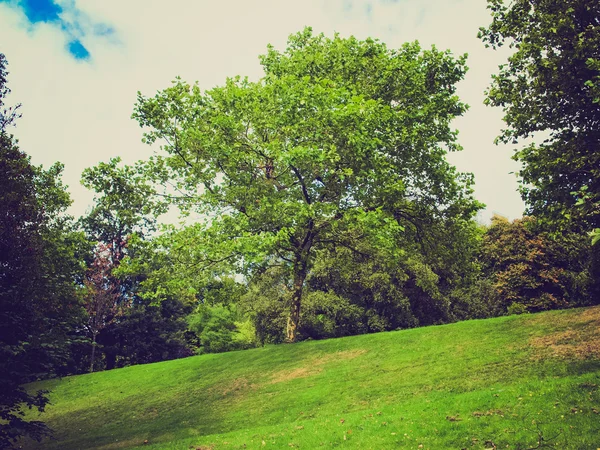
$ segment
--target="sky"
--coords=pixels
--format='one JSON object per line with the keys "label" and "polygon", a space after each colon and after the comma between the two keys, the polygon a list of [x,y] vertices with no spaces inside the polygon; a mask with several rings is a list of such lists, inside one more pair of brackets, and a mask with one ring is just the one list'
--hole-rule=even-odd
{"label": "sky", "polygon": [[336,32],[343,36],[372,37],[385,42],[390,49],[400,47],[404,42],[418,40],[424,48],[450,49],[455,55],[468,54],[469,70],[457,93],[471,109],[455,122],[463,152],[448,154],[448,159],[461,171],[474,173],[476,198],[487,205],[477,219],[486,224],[494,213],[513,219],[521,216],[524,206],[517,191],[518,164],[510,159],[515,146],[493,144],[502,127],[502,110],[484,106],[484,92],[498,66],[505,61],[507,54],[487,49],[477,37],[478,28],[491,22],[485,0],[171,0],[0,0],[0,51],[8,60],[8,86],[13,92],[5,102],[9,105],[21,103],[23,116],[12,131],[19,140],[20,149],[30,155],[33,163],[47,167],[58,160],[65,165],[63,178],[74,201],[70,211],[75,216],[85,214],[94,196],[79,183],[82,170],[119,155],[128,164],[150,156],[154,150],[141,142],[142,131],[131,117],[138,90],[148,96],[167,87],[177,75],[190,82],[197,81],[203,90],[222,84],[228,76],[242,75],[257,81],[262,73],[258,58],[270,44],[283,51],[288,36],[308,26],[329,36]]}

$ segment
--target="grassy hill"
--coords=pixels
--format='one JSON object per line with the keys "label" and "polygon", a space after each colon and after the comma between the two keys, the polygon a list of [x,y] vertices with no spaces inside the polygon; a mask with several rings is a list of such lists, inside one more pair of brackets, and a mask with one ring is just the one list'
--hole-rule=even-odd
{"label": "grassy hill", "polygon": [[[32,388],[51,389],[51,405],[40,417],[54,429],[56,440],[43,442],[42,449],[108,449],[131,448],[156,449],[307,449],[330,448],[357,449],[434,449],[533,448],[600,449],[600,307],[501,318],[322,341],[312,341],[223,354],[207,355],[37,383]],[[40,444],[23,442],[25,448],[40,448]]]}

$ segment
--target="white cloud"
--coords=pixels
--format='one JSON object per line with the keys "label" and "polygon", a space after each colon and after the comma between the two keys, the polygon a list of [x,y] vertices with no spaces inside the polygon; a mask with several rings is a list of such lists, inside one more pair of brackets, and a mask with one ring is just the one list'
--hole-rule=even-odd
{"label": "white cloud", "polygon": [[155,0],[135,1],[75,1],[76,8],[96,23],[111,25],[115,31],[110,40],[90,33],[81,40],[92,56],[89,62],[76,61],[66,51],[60,30],[44,24],[27,29],[20,13],[0,2],[0,43],[9,63],[9,86],[14,91],[8,103],[22,102],[24,115],[15,130],[22,149],[31,155],[34,163],[48,165],[58,160],[65,164],[65,179],[75,200],[73,214],[83,213],[92,196],[78,184],[82,169],[118,155],[127,163],[149,156],[151,149],[141,144],[141,130],[130,118],[137,90],[149,95],[167,86],[177,74],[187,81],[198,81],[203,89],[222,84],[226,76],[247,75],[255,79],[262,75],[257,56],[264,53],[268,42],[283,49],[288,35],[310,25],[319,33],[377,37],[392,47],[417,38],[424,47],[435,43],[438,48],[450,48],[457,54],[468,52],[470,70],[460,88],[460,94],[472,107],[468,114],[456,122],[465,151],[449,157],[460,169],[476,173],[476,197],[488,205],[487,219],[494,210],[510,217],[520,216],[523,206],[516,192],[516,178],[508,173],[518,168],[510,159],[511,149],[495,147],[492,142],[501,127],[500,112],[483,106],[483,91],[503,56],[485,49],[476,36],[478,27],[489,23],[489,17],[482,0],[446,0],[354,1],[351,8],[344,8],[343,0],[283,1],[279,0],[210,2],[179,0],[167,2]]}

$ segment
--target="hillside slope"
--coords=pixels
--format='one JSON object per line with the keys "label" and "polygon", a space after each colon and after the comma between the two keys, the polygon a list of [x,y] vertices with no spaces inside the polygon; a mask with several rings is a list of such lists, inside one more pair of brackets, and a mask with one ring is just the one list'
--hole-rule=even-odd
{"label": "hillside slope", "polygon": [[[55,440],[42,443],[42,449],[110,449],[129,448],[176,449],[301,448],[388,449],[393,448],[436,449],[527,448],[600,449],[600,307],[531,315],[506,317],[385,333],[270,347],[240,352],[195,357],[49,381],[31,386],[51,390],[51,404],[41,416],[55,431]],[[39,443],[23,442],[24,448],[41,448]]]}

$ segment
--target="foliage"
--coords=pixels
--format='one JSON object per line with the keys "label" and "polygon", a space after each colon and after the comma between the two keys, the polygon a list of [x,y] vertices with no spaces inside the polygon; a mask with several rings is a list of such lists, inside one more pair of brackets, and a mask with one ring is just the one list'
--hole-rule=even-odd
{"label": "foliage", "polygon": [[23,420],[19,411],[22,404],[43,410],[47,402],[44,391],[39,391],[34,395],[29,394],[20,387],[21,383],[35,372],[26,352],[30,338],[34,331],[30,326],[40,321],[39,313],[35,308],[27,307],[27,301],[30,294],[30,277],[39,274],[41,270],[39,258],[42,242],[37,229],[41,218],[37,205],[34,188],[35,171],[24,154],[20,152],[9,137],[2,133],[0,137],[0,168],[1,178],[0,197],[2,216],[0,235],[0,283],[0,417],[0,448],[6,448],[22,434],[28,434],[39,440],[49,431],[41,422]]}
{"label": "foliage", "polygon": [[394,448],[425,449],[494,448],[535,448],[542,435],[548,447],[572,450],[597,447],[600,361],[597,322],[600,310],[596,307],[490,319],[335,339],[302,342],[296,345],[273,345],[246,351],[206,355],[35,384],[30,389],[51,389],[53,406],[47,413],[49,424],[56,429],[56,441],[43,442],[46,450],[99,449],[107,446],[158,450],[196,448],[230,449],[297,448],[390,449]]}
{"label": "foliage", "polygon": [[[171,335],[170,340],[180,343],[178,351],[169,354],[189,354],[189,348],[196,347],[199,352],[219,352],[250,347],[254,346],[254,330],[236,309],[234,305],[244,293],[245,286],[228,273],[232,270],[223,262],[204,260],[205,247],[202,224],[196,224],[178,229],[171,226],[163,228],[162,233],[155,235],[151,240],[145,240],[136,235],[130,240],[127,250],[128,254],[114,273],[120,279],[133,278],[139,280],[134,291],[136,299],[134,306],[139,303],[145,305],[146,310],[162,310],[164,302],[177,304],[179,309],[186,312],[178,317],[177,333]],[[182,333],[183,316],[193,311],[187,318],[187,333]],[[139,340],[147,340],[146,336],[140,335]],[[119,320],[129,320],[127,315]],[[183,343],[182,336],[186,339],[187,343]]]}
{"label": "foliage", "polygon": [[[93,369],[95,348],[98,344],[102,352],[104,368],[109,369],[124,365],[151,362],[190,355],[184,336],[185,322],[182,316],[189,312],[190,308],[168,294],[160,296],[165,302],[163,306],[150,305],[144,293],[149,292],[141,285],[148,277],[148,273],[138,267],[121,270],[121,263],[138,255],[150,257],[153,262],[158,260],[158,248],[147,240],[157,231],[157,219],[168,207],[144,176],[134,167],[121,164],[120,158],[115,158],[87,169],[82,173],[82,184],[96,193],[94,206],[81,222],[88,235],[98,242],[95,259],[88,272],[88,299],[89,325],[92,341],[90,364]],[[164,270],[173,269],[167,265]]]}
{"label": "foliage", "polygon": [[[93,338],[105,324],[114,318],[117,312],[131,304],[137,290],[140,280],[133,276],[118,276],[118,269],[122,261],[130,252],[130,241],[144,239],[155,230],[157,217],[165,211],[165,204],[156,196],[155,192],[143,176],[130,166],[121,166],[121,158],[113,158],[107,163],[101,163],[94,167],[85,169],[81,178],[82,185],[95,192],[94,205],[89,213],[79,220],[90,239],[98,242],[94,260],[89,269],[88,284],[90,295],[88,305],[92,307],[104,304],[100,320],[103,325],[92,332]],[[100,298],[104,301],[94,301]]]}
{"label": "foliage", "polygon": [[[353,324],[353,333],[386,331],[413,327],[420,323],[423,325],[443,322],[447,317],[447,307],[438,290],[438,276],[422,260],[418,255],[405,255],[396,259],[387,257],[375,248],[366,249],[363,245],[359,253],[348,249],[340,248],[331,253],[323,254],[315,265],[314,273],[309,282],[312,289],[330,293],[344,299],[355,308],[353,315],[357,315],[356,308],[360,313],[360,320]],[[339,333],[347,326],[340,328]],[[348,315],[353,310],[349,308]]]}
{"label": "foliage", "polygon": [[197,335],[200,341],[199,353],[216,353],[251,348],[256,346],[255,330],[250,326],[248,321],[240,320],[242,319],[233,305],[225,306],[221,304],[209,305],[202,304],[187,318],[189,329]]}
{"label": "foliage", "polygon": [[541,142],[528,145],[516,152],[514,158],[522,163],[520,174],[522,181],[521,192],[531,214],[551,225],[563,225],[573,219],[584,229],[598,229],[600,222],[600,138],[598,132],[600,117],[600,5],[597,1],[585,0],[552,1],[516,0],[507,4],[502,0],[487,0],[493,22],[486,28],[481,28],[479,35],[486,45],[496,48],[508,43],[514,52],[496,75],[487,93],[487,104],[504,108],[506,127],[498,139],[507,143],[530,137],[548,136]]}
{"label": "foliage", "polygon": [[[2,112],[0,134],[0,449],[9,446],[19,437],[26,434],[38,440],[50,431],[40,421],[23,419],[21,407],[25,406],[43,411],[47,401],[46,392],[29,393],[20,386],[25,382],[56,375],[67,360],[73,332],[84,317],[77,287],[82,281],[84,268],[82,260],[88,250],[83,234],[77,232],[70,217],[63,214],[71,201],[60,179],[63,166],[57,163],[47,170],[32,165],[29,157],[18,148],[13,137],[6,132],[6,128],[17,115],[12,112]],[[0,94],[3,98],[9,91],[6,87],[6,60],[0,54]]]}
{"label": "foliage", "polygon": [[121,280],[130,276],[140,280],[135,295],[146,302],[157,304],[167,299],[176,299],[193,308],[199,305],[211,306],[220,304],[226,306],[237,302],[245,290],[245,283],[236,280],[229,264],[225,262],[205,260],[205,230],[201,223],[178,229],[172,226],[164,227],[161,233],[146,241],[134,235],[128,246],[128,255],[115,273]]}
{"label": "foliage", "polygon": [[600,241],[600,228],[595,228],[590,232],[590,236],[592,239],[592,245],[597,245]]}
{"label": "foliage", "polygon": [[513,315],[524,314],[528,313],[528,307],[520,303],[514,302],[514,303],[510,304],[507,309],[507,314],[509,315]]}
{"label": "foliage", "polygon": [[[18,408],[21,402],[43,410],[45,399],[40,393],[33,396],[26,393],[18,386],[26,381],[55,375],[68,358],[68,349],[72,339],[71,334],[84,317],[75,283],[82,280],[83,267],[79,258],[85,250],[85,240],[69,224],[58,217],[65,204],[59,179],[61,167],[55,166],[46,172],[30,165],[28,158],[3,135],[0,139],[0,171],[2,175],[0,206],[2,213],[0,236],[1,271],[0,276],[0,369],[1,376],[0,415],[7,423],[1,424],[0,441],[12,439],[22,433],[39,436],[43,429],[40,423],[27,424],[19,418]],[[53,190],[62,192],[58,198],[54,196]]]}
{"label": "foliage", "polygon": [[111,259],[116,267],[126,254],[127,242],[133,234],[143,237],[156,229],[156,217],[165,211],[165,204],[156,196],[155,192],[142,175],[137,172],[135,168],[128,166],[120,166],[121,158],[113,158],[107,163],[101,163],[94,167],[85,169],[81,178],[82,185],[96,193],[94,206],[88,214],[81,219],[82,225],[92,239],[104,243],[111,252]]}
{"label": "foliage", "polygon": [[93,260],[88,268],[84,282],[86,290],[84,304],[87,314],[87,321],[86,328],[90,336],[91,340],[90,372],[94,372],[95,355],[96,351],[98,334],[116,319],[126,305],[120,304],[121,292],[120,286],[117,280],[112,276],[113,262],[110,247],[100,242],[96,247]]}
{"label": "foliage", "polygon": [[500,316],[504,314],[506,310],[495,286],[493,282],[487,277],[485,273],[481,273],[479,278],[466,285],[452,291],[449,295],[449,300],[451,307],[451,312],[453,320],[459,320],[480,319]]}
{"label": "foliage", "polygon": [[204,240],[212,245],[204,259],[215,261],[229,258],[247,275],[268,264],[285,265],[292,292],[288,298],[287,340],[295,341],[300,323],[302,292],[317,251],[348,241],[348,228],[358,222],[383,242],[406,227],[415,208],[429,211],[429,216],[469,219],[480,206],[471,196],[471,176],[461,175],[443,158],[446,152],[460,149],[449,123],[467,109],[455,94],[455,84],[465,75],[465,57],[454,58],[448,51],[422,50],[417,43],[406,44],[397,50],[388,49],[383,43],[369,39],[314,36],[309,28],[289,38],[287,50],[280,52],[271,47],[261,60],[266,75],[255,83],[239,77],[227,80],[225,85],[205,92],[180,80],[151,99],[139,94],[134,116],[145,129],[145,142],[164,141],[163,152],[151,158],[144,166],[149,176],[181,193],[175,201],[184,209],[210,217],[207,233],[218,238]]}
{"label": "foliage", "polygon": [[7,128],[11,125],[14,125],[15,120],[21,117],[19,110],[21,108],[21,104],[7,107],[5,100],[11,91],[7,85],[7,78],[8,74],[7,67],[8,63],[4,54],[0,53],[0,133],[5,133]]}
{"label": "foliage", "polygon": [[236,282],[233,277],[231,264],[224,258],[224,260],[207,258],[207,247],[212,245],[214,236],[207,234],[201,222],[180,229],[170,226],[164,228],[162,233],[155,236],[150,240],[144,240],[134,234],[128,245],[128,255],[114,274],[121,279],[136,278],[140,281],[135,294],[151,303],[158,303],[167,298],[174,298],[194,307],[199,303],[218,304],[216,303],[228,304],[240,298],[244,288],[243,284]]}
{"label": "foliage", "polygon": [[290,295],[289,280],[286,267],[269,267],[253,276],[249,281],[247,290],[240,299],[240,308],[253,323],[258,342],[263,346],[268,343],[278,344],[284,342],[287,314],[287,307]]}
{"label": "foliage", "polygon": [[[127,245],[122,248],[126,257],[115,266],[113,259],[113,252],[103,242],[97,245],[96,257],[89,269],[87,278],[88,292],[86,306],[89,312],[88,329],[91,333],[92,343],[92,364],[94,348],[99,345],[103,358],[101,362],[106,370],[126,365],[152,362],[191,355],[185,332],[186,328],[185,316],[190,313],[192,304],[188,296],[178,296],[181,292],[171,286],[180,286],[188,281],[170,265],[164,259],[156,244],[161,239],[151,240],[144,240],[136,233],[127,240]],[[161,285],[166,273],[170,273],[170,280]],[[186,292],[191,292],[189,287]]]}
{"label": "foliage", "polygon": [[496,216],[483,239],[481,259],[484,272],[494,284],[501,307],[505,311],[514,303],[513,310],[524,308],[530,312],[581,305],[591,300],[588,291],[590,280],[590,247],[584,235],[573,232],[554,237],[536,228],[536,221],[530,217],[511,222]]}
{"label": "foliage", "polygon": [[118,367],[155,362],[185,357],[193,354],[189,347],[188,338],[186,334],[187,327],[185,316],[189,313],[189,309],[179,301],[171,299],[166,299],[158,305],[152,305],[147,302],[139,301],[124,311],[112,322],[107,325],[98,335],[98,342],[101,346],[104,357],[105,368],[109,370]]}
{"label": "foliage", "polygon": [[[333,245],[317,252],[312,268],[307,277],[299,333],[299,339],[319,339],[399,329],[446,322],[461,318],[472,318],[483,305],[478,293],[473,292],[468,309],[463,298],[460,314],[454,302],[459,292],[467,291],[480,272],[477,262],[481,234],[481,230],[473,221],[443,221],[435,217],[414,215],[413,224],[383,243],[375,236],[370,236],[357,224],[345,232],[350,245]],[[250,279],[247,293],[242,298],[242,307],[253,320],[261,342],[282,342],[285,323],[285,307],[291,292],[291,286],[284,267],[270,267]],[[366,237],[354,239],[350,238],[361,235]],[[479,317],[490,317],[489,313]]]}
{"label": "foliage", "polygon": [[340,337],[365,333],[368,329],[365,325],[366,319],[364,310],[358,306],[351,304],[349,300],[343,297],[338,296],[334,292],[312,291],[308,291],[305,298],[301,319],[300,334],[303,338],[317,339],[321,339],[333,337]]}

